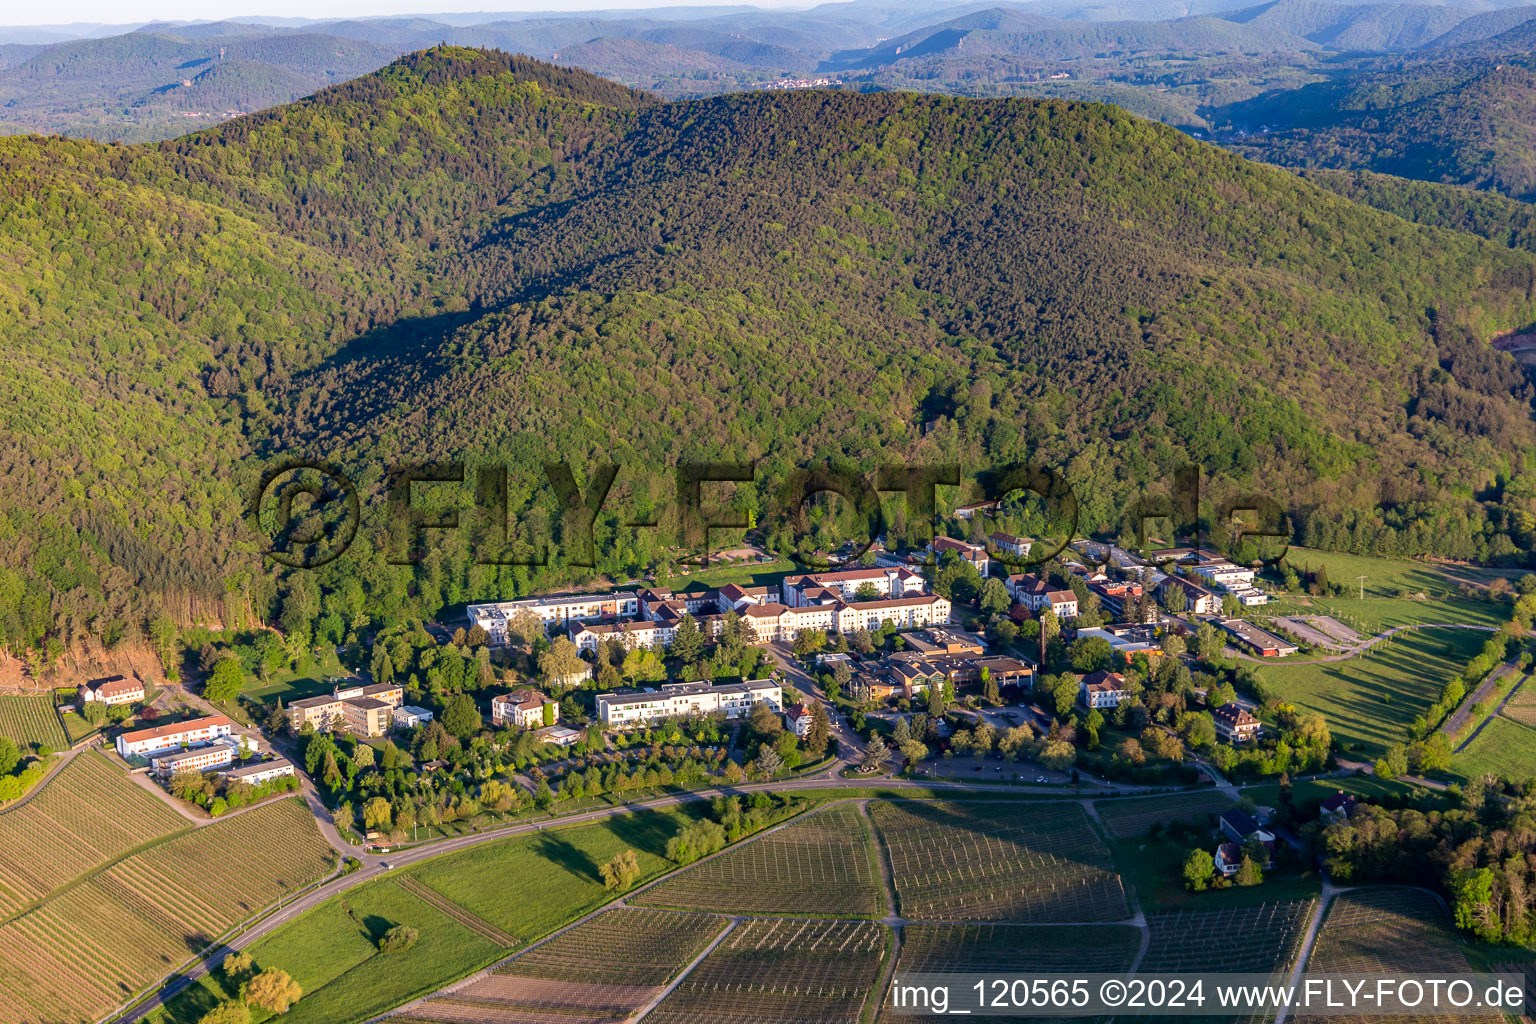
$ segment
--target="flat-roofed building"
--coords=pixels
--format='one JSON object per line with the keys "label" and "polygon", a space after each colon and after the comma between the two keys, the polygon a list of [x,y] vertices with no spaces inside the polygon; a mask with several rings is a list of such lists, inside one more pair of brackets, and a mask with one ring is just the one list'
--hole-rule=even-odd
{"label": "flat-roofed building", "polygon": [[365,697],[360,697],[341,701],[341,725],[346,732],[367,737],[376,737],[385,735],[389,732],[392,722],[393,706],[386,701]]}
{"label": "flat-roofed building", "polygon": [[1298,653],[1298,646],[1245,620],[1237,619],[1223,619],[1217,624],[1240,644],[1261,657],[1278,657]]}
{"label": "flat-roofed building", "polygon": [[603,725],[615,728],[635,727],[663,719],[722,713],[728,720],[744,717],[759,703],[769,704],[776,713],[782,707],[782,686],[772,678],[731,684],[714,685],[708,682],[668,683],[654,689],[606,693],[596,695],[596,710]]}
{"label": "flat-roofed building", "polygon": [[116,750],[122,757],[143,756],[177,747],[204,744],[233,734],[233,723],[225,715],[214,715],[122,734],[116,738]]}
{"label": "flat-roofed building", "polygon": [[398,729],[413,729],[430,721],[434,718],[434,713],[430,710],[416,706],[406,705],[394,709],[392,716],[393,725]]}
{"label": "flat-roofed building", "polygon": [[251,764],[220,773],[230,782],[241,781],[253,785],[258,785],[276,778],[296,775],[294,765],[285,759],[278,758]]}
{"label": "flat-roofed building", "polygon": [[394,707],[399,707],[403,702],[403,685],[395,683],[374,683],[351,685],[343,687],[339,686],[333,690],[334,697],[341,700],[363,697],[384,701]]}
{"label": "flat-roofed building", "polygon": [[508,622],[522,610],[530,611],[546,626],[577,621],[593,621],[631,617],[639,613],[639,598],[635,592],[617,591],[604,594],[549,595],[519,600],[470,605],[466,612],[471,626],[482,626],[493,644],[504,644],[507,640]]}
{"label": "flat-roofed building", "polygon": [[150,755],[151,770],[158,776],[169,777],[182,772],[192,771],[199,772],[208,771],[232,764],[236,747],[226,742],[215,742],[206,745],[183,750],[164,751]]}

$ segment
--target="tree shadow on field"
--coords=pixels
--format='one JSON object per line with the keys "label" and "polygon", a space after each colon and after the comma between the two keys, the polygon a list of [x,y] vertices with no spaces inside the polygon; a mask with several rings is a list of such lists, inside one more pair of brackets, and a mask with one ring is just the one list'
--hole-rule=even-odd
{"label": "tree shadow on field", "polygon": [[588,852],[558,836],[545,834],[540,836],[534,845],[534,851],[546,859],[563,867],[572,874],[595,881],[601,881],[597,863]]}
{"label": "tree shadow on field", "polygon": [[362,919],[362,926],[370,941],[376,946],[388,931],[392,927],[398,923],[377,915],[368,915]]}
{"label": "tree shadow on field", "polygon": [[678,831],[677,821],[672,816],[652,811],[643,811],[614,819],[609,825],[610,831],[628,845],[655,856],[664,856],[666,844]]}
{"label": "tree shadow on field", "polygon": [[185,980],[185,975],[177,974],[167,978],[159,991],[167,995],[167,1004],[162,1018],[163,1024],[194,1024],[221,1002],[219,994],[206,985],[194,983],[173,999],[168,994],[179,984]]}

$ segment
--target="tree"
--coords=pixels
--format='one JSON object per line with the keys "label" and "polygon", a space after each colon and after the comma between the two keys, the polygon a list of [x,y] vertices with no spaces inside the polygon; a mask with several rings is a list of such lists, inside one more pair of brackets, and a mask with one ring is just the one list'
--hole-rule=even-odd
{"label": "tree", "polygon": [[641,870],[635,849],[626,849],[601,866],[599,872],[606,889],[613,891],[624,891],[633,886],[640,876]]}
{"label": "tree", "polygon": [[245,1002],[277,1014],[285,1013],[302,996],[302,988],[286,971],[273,967],[262,971],[241,986],[241,995]]}
{"label": "tree", "polygon": [[999,684],[988,667],[983,666],[980,671],[980,679],[983,691],[983,698],[990,704],[995,705],[1001,702]]}
{"label": "tree", "polygon": [[15,770],[21,759],[20,747],[9,737],[0,736],[0,775],[9,775]]}
{"label": "tree", "polygon": [[233,952],[226,956],[221,965],[221,969],[227,978],[236,986],[254,973],[255,969],[253,957],[249,953],[243,952]]}
{"label": "tree", "polygon": [[1260,884],[1263,879],[1262,869],[1257,861],[1245,852],[1234,880],[1238,886],[1248,887]]}
{"label": "tree", "polygon": [[1089,637],[1084,639],[1080,639],[1072,645],[1071,662],[1074,671],[1085,674],[1110,668],[1114,661],[1114,653],[1108,641],[1101,637]]}
{"label": "tree", "polygon": [[870,738],[861,765],[864,771],[869,772],[882,770],[889,755],[889,750],[885,741],[880,735],[876,734]]}
{"label": "tree", "polygon": [[363,806],[364,827],[369,830],[388,827],[392,820],[392,806],[388,800],[381,796],[376,796],[369,799]]}
{"label": "tree", "polygon": [[1374,763],[1374,772],[1378,778],[1391,779],[1399,777],[1407,773],[1408,765],[1405,747],[1400,744],[1393,744],[1384,755]]}
{"label": "tree", "polygon": [[685,614],[675,630],[670,653],[685,665],[693,664],[698,660],[704,648],[705,638],[695,618],[690,614]]}
{"label": "tree", "polygon": [[761,702],[754,706],[749,716],[748,723],[752,734],[761,741],[771,741],[783,732],[783,725],[779,715],[768,702]]}
{"label": "tree", "polygon": [[1072,744],[1063,739],[1056,739],[1047,742],[1038,756],[1040,763],[1047,768],[1058,771],[1064,771],[1072,766],[1076,759],[1076,750]]}
{"label": "tree", "polygon": [[478,733],[483,725],[483,718],[473,697],[466,694],[456,694],[448,698],[442,716],[442,724],[445,729],[461,740],[466,739]]}
{"label": "tree", "polygon": [[936,720],[942,717],[945,711],[946,703],[943,682],[939,677],[932,677],[928,684],[927,703],[928,713],[931,718]]}
{"label": "tree", "polygon": [[1217,737],[1213,718],[1209,713],[1195,712],[1186,712],[1179,716],[1178,729],[1188,746],[1200,749],[1207,749],[1215,745]]}
{"label": "tree", "polygon": [[214,666],[204,687],[204,695],[208,700],[222,702],[236,699],[245,682],[245,674],[240,659],[232,654],[220,659]]}
{"label": "tree", "polygon": [[352,758],[354,764],[359,768],[367,768],[375,765],[375,749],[364,743],[358,743],[353,751]]}
{"label": "tree", "polygon": [[1146,757],[1143,747],[1139,740],[1134,737],[1129,737],[1121,742],[1118,752],[1120,756],[1133,765],[1139,766],[1145,763]]}
{"label": "tree", "polygon": [[1178,657],[1186,653],[1187,645],[1183,636],[1174,633],[1170,633],[1162,638],[1161,647],[1165,654],[1171,657]]}
{"label": "tree", "polygon": [[815,701],[811,711],[811,722],[805,740],[805,749],[815,757],[819,757],[826,751],[830,738],[831,722],[825,706],[821,701]]}
{"label": "tree", "polygon": [[994,615],[1004,615],[1012,605],[1012,600],[1003,581],[995,577],[991,577],[984,581],[980,589],[979,600],[979,608],[984,613]]}
{"label": "tree", "polygon": [[388,929],[379,939],[377,944],[380,951],[386,954],[404,952],[415,946],[419,938],[419,934],[416,929],[404,924],[397,924]]}
{"label": "tree", "polygon": [[556,694],[567,685],[569,680],[583,678],[588,670],[587,663],[581,658],[579,650],[574,643],[564,637],[557,637],[551,644],[549,648],[538,656],[538,665],[540,674],[549,685],[555,688]]}
{"label": "tree", "polygon": [[773,745],[765,743],[760,749],[754,763],[755,770],[765,778],[770,778],[784,768],[784,759]]}
{"label": "tree", "polygon": [[109,716],[106,705],[102,701],[92,700],[84,702],[81,711],[82,717],[95,728],[99,728],[105,724]]}
{"label": "tree", "polygon": [[250,1024],[250,1012],[245,1003],[237,1000],[227,1000],[218,1004],[198,1019],[198,1024]]}
{"label": "tree", "polygon": [[1197,848],[1190,851],[1183,862],[1183,876],[1186,888],[1193,892],[1205,891],[1215,874],[1214,856],[1204,849]]}

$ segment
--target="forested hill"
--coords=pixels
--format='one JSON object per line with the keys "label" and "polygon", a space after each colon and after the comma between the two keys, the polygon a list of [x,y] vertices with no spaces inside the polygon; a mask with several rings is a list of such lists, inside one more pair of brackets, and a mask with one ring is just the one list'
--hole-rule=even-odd
{"label": "forested hill", "polygon": [[[1508,557],[1533,539],[1531,390],[1516,365],[1486,342],[1536,319],[1536,257],[1462,233],[1418,226],[1106,106],[1030,100],[975,101],[895,93],[756,93],[671,105],[584,74],[484,51],[438,49],[298,103],[154,147],[112,146],[39,138],[0,140],[0,326],[14,354],[0,365],[0,467],[9,497],[0,527],[0,630],[11,647],[37,649],[144,629],[149,618],[276,622],[296,634],[437,611],[443,604],[580,581],[580,570],[474,567],[462,545],[439,547],[419,571],[386,567],[375,543],[383,469],[395,461],[458,458],[507,464],[512,508],[536,533],[561,517],[538,466],[548,459],[628,465],[600,524],[599,569],[622,579],[671,556],[658,532],[614,525],[647,517],[668,499],[667,467],[683,458],[758,459],[756,492],[740,499],[782,540],[773,492],[789,467],[837,459],[864,469],[906,459],[984,464],[1038,458],[1065,469],[1082,504],[1082,529],[1114,533],[1135,495],[1188,459],[1203,464],[1218,490],[1265,488],[1291,509],[1309,542]],[[354,550],[319,573],[276,577],[241,510],[264,466],[292,453],[337,460],[357,474],[370,521]]]}

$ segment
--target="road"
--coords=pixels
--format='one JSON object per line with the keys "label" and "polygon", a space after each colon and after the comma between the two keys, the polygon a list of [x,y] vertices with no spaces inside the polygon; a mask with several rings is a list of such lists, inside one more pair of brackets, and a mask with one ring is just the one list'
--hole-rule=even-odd
{"label": "road", "polygon": [[[1465,697],[1456,711],[1447,721],[1441,730],[1449,737],[1454,737],[1470,719],[1473,706],[1485,700],[1494,690],[1501,679],[1518,670],[1518,662],[1513,660],[1505,663],[1495,671],[1470,695]],[[1500,713],[1511,699],[1529,679],[1529,673],[1525,673],[1511,688],[1501,701],[1485,715],[1464,741],[1457,746],[1454,752],[1459,754],[1471,744],[1494,717]]]}

